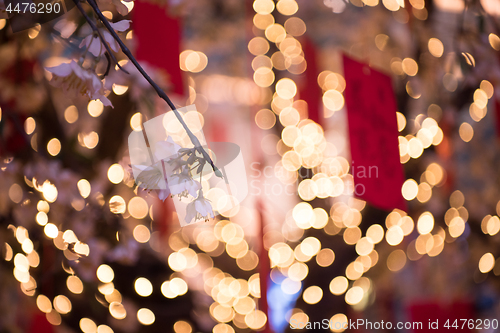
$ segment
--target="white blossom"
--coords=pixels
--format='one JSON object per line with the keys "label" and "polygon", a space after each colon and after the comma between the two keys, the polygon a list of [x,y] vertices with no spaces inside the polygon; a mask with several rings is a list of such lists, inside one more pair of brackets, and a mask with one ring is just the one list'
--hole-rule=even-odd
{"label": "white blossom", "polygon": [[[116,9],[120,15],[124,16],[128,14],[128,8],[120,1],[122,0],[97,0],[100,2],[98,3],[107,4],[111,4],[115,5]],[[134,0],[123,0],[126,2],[131,2]]]}
{"label": "white blossom", "polygon": [[102,82],[98,77],[95,72],[81,67],[76,61],[72,61],[69,63],[63,63],[57,66],[47,68],[45,69],[53,74],[51,84],[57,87],[61,87],[64,91],[69,92],[72,90],[76,91],[92,100],[98,99],[106,106],[112,106],[112,105],[108,98],[104,96],[104,88]]}
{"label": "white blossom", "polygon": [[[83,39],[79,46],[80,48],[84,46],[87,48],[90,53],[97,57],[102,55],[106,52],[106,48],[102,43],[98,35],[93,32]],[[106,42],[109,46],[114,52],[118,52],[120,50],[119,45],[110,33],[110,32],[105,29],[98,29]],[[122,20],[115,23],[110,23],[114,30],[121,32],[126,31],[130,26],[130,20]]]}
{"label": "white blossom", "polygon": [[177,174],[173,174],[169,179],[169,187],[171,191],[172,195],[176,195],[187,197],[188,192],[191,196],[196,197],[196,193],[201,189],[201,184],[190,176],[187,167],[182,172]]}
{"label": "white blossom", "polygon": [[132,165],[132,167],[140,171],[139,175],[136,177],[136,181],[140,184],[138,185],[146,189],[166,189],[167,185],[165,179],[162,161],[159,161],[150,166],[142,165]]}
{"label": "white blossom", "polygon": [[200,189],[197,199],[188,204],[186,210],[187,210],[185,219],[187,223],[190,223],[194,217],[195,221],[204,218],[206,222],[210,217],[214,219],[214,214],[209,200],[203,197],[203,191]]}
{"label": "white blossom", "polygon": [[155,144],[155,157],[159,160],[167,160],[178,157],[178,150],[182,147],[173,141],[172,137],[168,136],[166,140],[164,141],[160,141]]}

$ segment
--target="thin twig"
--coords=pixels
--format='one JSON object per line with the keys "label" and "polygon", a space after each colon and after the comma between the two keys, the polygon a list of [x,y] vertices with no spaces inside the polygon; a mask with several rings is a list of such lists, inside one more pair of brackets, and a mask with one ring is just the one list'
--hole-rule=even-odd
{"label": "thin twig", "polygon": [[[104,46],[105,47],[107,52],[110,56],[114,63],[122,70],[126,73],[130,74],[120,66],[118,62],[104,38],[94,22],[92,21],[85,11],[81,5],[79,0],[73,0],[78,9],[82,14],[95,33],[97,33],[101,42]],[[93,41],[89,42],[92,43]]]}
{"label": "thin twig", "polygon": [[107,51],[105,54],[107,61],[107,65],[106,70],[102,77],[104,78],[105,77],[108,75],[111,67],[111,57],[109,53]]}
{"label": "thin twig", "polygon": [[[214,164],[212,160],[201,144],[199,140],[191,131],[175,106],[167,95],[150,77],[144,70],[111,26],[98,7],[94,0],[87,0],[87,1],[107,29],[118,43],[122,51],[131,61],[138,70],[156,91],[160,98],[165,100],[174,113],[176,117],[183,127],[188,135],[196,150],[202,154],[203,156],[210,164],[215,173],[219,176],[221,174]],[[76,3],[79,0],[72,0]]]}

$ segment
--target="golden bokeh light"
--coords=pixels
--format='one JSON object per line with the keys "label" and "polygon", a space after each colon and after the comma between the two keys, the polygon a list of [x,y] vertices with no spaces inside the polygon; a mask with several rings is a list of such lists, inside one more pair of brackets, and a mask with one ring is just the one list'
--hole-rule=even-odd
{"label": "golden bokeh light", "polygon": [[150,281],[143,277],[139,277],[141,278],[136,279],[134,285],[135,290],[137,294],[143,297],[147,297],[151,295],[153,291],[153,287]]}
{"label": "golden bokeh light", "polygon": [[387,259],[387,266],[391,271],[395,272],[400,270],[405,266],[406,262],[406,253],[402,250],[398,249],[390,253]]}
{"label": "golden bokeh light", "polygon": [[296,281],[302,281],[307,275],[309,271],[308,266],[305,264],[300,262],[296,262],[289,267],[288,272],[288,276],[291,280]]}
{"label": "golden bokeh light", "polygon": [[488,37],[489,42],[492,48],[499,52],[500,49],[500,37],[497,35],[493,33],[490,33]]}
{"label": "golden bokeh light", "polygon": [[23,191],[20,185],[16,183],[13,183],[9,188],[8,194],[10,199],[15,203],[20,203],[23,197]]}
{"label": "golden bokeh light", "polygon": [[270,129],[275,125],[276,121],[276,116],[271,110],[267,109],[263,109],[259,111],[258,111],[256,115],[255,116],[255,122],[259,128],[264,129]]}
{"label": "golden bokeh light", "polygon": [[362,263],[358,261],[355,261],[350,263],[347,267],[345,271],[346,275],[347,278],[354,281],[360,278],[364,272],[364,267]]}
{"label": "golden bokeh light", "polygon": [[434,226],[434,219],[433,215],[429,212],[423,212],[419,217],[417,223],[417,229],[420,234],[427,234],[429,233],[433,230]]}
{"label": "golden bokeh light", "polygon": [[110,303],[109,307],[109,311],[112,317],[119,320],[126,318],[127,314],[125,307],[120,303],[115,301],[114,301]]}
{"label": "golden bokeh light", "polygon": [[406,126],[406,118],[402,113],[398,112],[396,112],[397,118],[398,131],[401,132]]}
{"label": "golden bokeh light", "polygon": [[331,317],[329,323],[329,327],[332,332],[337,332],[335,333],[344,332],[348,327],[348,320],[347,316],[341,313],[338,313]]}
{"label": "golden bokeh light", "polygon": [[139,112],[137,112],[131,117],[130,122],[130,127],[135,131],[141,131],[142,129],[142,114]]}
{"label": "golden bokeh light", "polygon": [[37,297],[36,302],[37,306],[39,309],[41,311],[45,313],[50,313],[52,310],[52,304],[49,298],[42,294],[41,294]]}
{"label": "golden bokeh light", "polygon": [[115,214],[121,214],[125,213],[126,209],[126,205],[125,201],[121,196],[117,195],[114,196],[109,199],[109,203],[110,211],[114,213]]}
{"label": "golden bokeh light", "polygon": [[303,297],[304,301],[308,304],[317,304],[322,299],[323,295],[323,291],[320,287],[316,286],[311,286],[306,289],[305,289],[303,293]]}
{"label": "golden bokeh light", "polygon": [[73,275],[68,277],[66,281],[66,285],[69,291],[75,294],[81,294],[83,291],[83,284],[81,280],[76,276]]}
{"label": "golden bokeh light", "polygon": [[[289,34],[293,36],[299,36],[303,35],[306,31],[306,26],[303,20],[297,17],[292,17],[288,19],[284,22],[284,27]],[[274,19],[273,22],[274,24]]]}
{"label": "golden bokeh light", "polygon": [[397,225],[394,225],[389,228],[386,233],[386,240],[389,245],[394,246],[395,246],[401,243],[404,237],[404,233],[401,227]]}
{"label": "golden bokeh light", "polygon": [[59,295],[54,298],[54,306],[55,310],[61,314],[66,314],[70,312],[72,308],[72,305],[70,301],[66,296],[62,295]]}
{"label": "golden bokeh light", "polygon": [[286,37],[286,32],[283,26],[279,24],[275,23],[266,28],[265,33],[266,38],[270,41],[275,43],[279,43],[283,41]]}
{"label": "golden bokeh light", "polygon": [[354,305],[360,303],[363,298],[364,294],[364,290],[360,287],[356,286],[351,288],[346,292],[345,297],[345,302],[350,305]]}
{"label": "golden bokeh light", "polygon": [[253,21],[254,25],[259,29],[264,30],[271,25],[275,23],[275,21],[273,15],[269,14],[260,14],[258,13],[254,16]]}
{"label": "golden bokeh light", "polygon": [[352,227],[349,227],[344,231],[343,238],[346,243],[350,245],[353,245],[357,243],[361,237],[362,234],[360,229],[356,226]]}
{"label": "golden bokeh light", "polygon": [[113,269],[109,266],[105,264],[101,264],[98,268],[96,272],[97,277],[101,282],[106,283],[113,281],[114,277],[114,273]]}
{"label": "golden bokeh light", "polygon": [[407,179],[404,183],[402,187],[402,194],[404,198],[408,201],[410,201],[416,198],[418,193],[418,185],[416,181],[412,179]]}
{"label": "golden bokeh light", "polygon": [[260,87],[264,87],[262,88],[268,87],[274,82],[275,78],[275,76],[272,70],[272,69],[265,67],[259,67],[254,73],[254,77],[253,75],[254,82]]}
{"label": "golden bokeh light", "polygon": [[450,222],[449,227],[448,225],[450,235],[454,238],[456,238],[462,235],[465,230],[465,221],[459,216],[455,216]]}
{"label": "golden bokeh light", "polygon": [[141,197],[137,196],[130,199],[130,200],[128,204],[128,211],[132,217],[136,218],[137,219],[142,219],[146,217],[148,215],[149,209],[148,203]]}
{"label": "golden bokeh light", "polygon": [[113,333],[115,332],[111,329],[112,328],[106,325],[99,325],[97,328],[97,333]]}
{"label": "golden bokeh light", "polygon": [[45,226],[48,222],[48,217],[46,213],[42,211],[38,212],[35,218],[38,224],[42,226]]}
{"label": "golden bokeh light", "polygon": [[267,53],[269,49],[269,43],[265,38],[259,37],[254,37],[254,38],[250,40],[248,44],[248,48],[250,52],[251,53],[256,56],[263,55]]}
{"label": "golden bokeh light", "polygon": [[298,5],[296,1],[294,0],[279,0],[277,4],[276,5],[277,10],[283,15],[288,16],[294,15],[297,11],[298,9]]}
{"label": "golden bokeh light", "polygon": [[373,224],[367,229],[366,233],[366,237],[374,244],[378,244],[384,237],[384,230],[382,226],[378,224]]}
{"label": "golden bokeh light", "polygon": [[77,186],[79,190],[80,194],[83,198],[87,198],[90,194],[91,190],[91,186],[88,180],[84,179],[82,179],[77,182]]}
{"label": "golden bokeh light", "polygon": [[365,256],[372,252],[374,248],[374,244],[371,240],[371,239],[367,237],[362,237],[364,238],[359,239],[357,243],[356,244],[355,249],[358,255],[363,256]]}
{"label": "golden bokeh light", "polygon": [[176,321],[173,327],[175,333],[192,333],[193,330],[191,325],[186,321],[182,320]]}
{"label": "golden bokeh light", "polygon": [[57,237],[58,235],[59,230],[58,230],[57,226],[52,223],[47,223],[44,228],[44,232],[46,236],[53,239]]}
{"label": "golden bokeh light", "polygon": [[343,96],[339,91],[332,89],[330,89],[325,92],[323,96],[323,102],[326,107],[332,111],[337,111],[341,110],[344,106],[345,101]]}
{"label": "golden bokeh light", "polygon": [[88,148],[88,149],[92,149],[96,147],[99,141],[99,135],[94,131],[89,132],[91,133],[85,134],[83,136],[83,142],[84,146]]}
{"label": "golden bokeh light", "polygon": [[94,321],[88,318],[82,318],[79,323],[80,329],[85,333],[96,333],[97,331],[97,326]]}
{"label": "golden bokeh light", "polygon": [[335,254],[332,249],[326,248],[325,248],[318,252],[318,253],[316,257],[316,261],[319,266],[323,267],[327,267],[331,265],[334,262],[335,258]]}
{"label": "golden bokeh light", "polygon": [[460,137],[464,142],[468,142],[472,140],[474,133],[474,131],[472,127],[469,123],[465,122],[461,124],[459,128],[459,133]]}
{"label": "golden bokeh light", "polygon": [[102,113],[104,109],[104,107],[103,103],[99,100],[93,100],[89,102],[87,108],[89,114],[93,117],[99,117]]}
{"label": "golden bokeh light", "polygon": [[246,324],[250,329],[257,330],[261,329],[266,323],[267,321],[267,317],[265,313],[260,310],[256,310],[246,315],[245,314],[245,319],[244,319]]}
{"label": "golden bokeh light", "polygon": [[129,87],[125,85],[121,85],[114,83],[113,82],[112,88],[113,92],[117,95],[119,96],[125,94],[128,90]]}
{"label": "golden bokeh light", "polygon": [[481,273],[487,273],[492,270],[495,264],[495,259],[492,253],[486,253],[480,258],[478,266]]}
{"label": "golden bokeh light", "polygon": [[262,15],[269,14],[274,10],[275,6],[273,1],[271,0],[255,0],[253,4],[253,8],[255,12]]}
{"label": "golden bokeh light", "polygon": [[136,241],[140,243],[146,243],[150,240],[151,234],[149,230],[146,226],[142,225],[138,225],[134,228],[133,232],[133,236]]}
{"label": "golden bokeh light", "polygon": [[75,105],[70,105],[72,106],[67,107],[64,112],[64,117],[67,122],[71,124],[77,121],[79,116],[78,111],[78,110]]}
{"label": "golden bokeh light", "polygon": [[114,184],[119,184],[123,179],[125,174],[124,171],[123,167],[119,164],[115,163],[109,167],[107,174],[109,181]]}
{"label": "golden bokeh light", "polygon": [[442,42],[439,39],[435,38],[430,38],[428,42],[428,47],[429,51],[433,56],[438,58],[442,56],[444,51],[444,47]]}
{"label": "golden bokeh light", "polygon": [[155,316],[153,312],[149,309],[145,308],[142,308],[137,311],[137,318],[139,322],[143,325],[150,325],[154,323],[155,321]]}
{"label": "golden bokeh light", "polygon": [[413,59],[409,58],[406,58],[402,60],[402,68],[405,73],[410,76],[414,76],[417,74],[418,70],[418,66],[417,62]]}
{"label": "golden bokeh light", "polygon": [[36,128],[36,124],[35,120],[31,117],[29,117],[25,120],[24,125],[24,127],[26,134],[30,135],[34,132]]}
{"label": "golden bokeh light", "polygon": [[47,145],[47,151],[50,155],[54,156],[58,155],[61,150],[61,143],[58,138],[54,138],[50,140],[49,141]]}
{"label": "golden bokeh light", "polygon": [[342,276],[338,276],[333,279],[332,280],[329,285],[330,292],[335,295],[340,295],[344,293],[347,289],[349,285],[348,279]]}

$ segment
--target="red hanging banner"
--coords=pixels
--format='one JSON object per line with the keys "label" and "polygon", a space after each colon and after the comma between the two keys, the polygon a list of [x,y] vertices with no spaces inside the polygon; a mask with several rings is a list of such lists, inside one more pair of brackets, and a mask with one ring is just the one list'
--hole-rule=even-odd
{"label": "red hanging banner", "polygon": [[318,74],[317,57],[316,47],[308,36],[304,36],[301,40],[304,56],[307,63],[307,69],[303,75],[303,80],[299,88],[299,97],[308,103],[308,118],[321,125],[323,125],[324,116],[320,110],[320,104],[322,93],[317,81]]}
{"label": "red hanging banner", "polygon": [[407,207],[401,191],[404,180],[404,174],[400,161],[396,112],[397,108],[390,77],[344,55],[343,60],[346,87],[344,94],[347,111],[352,163],[352,174],[354,178],[356,196],[381,209],[390,210],[396,208],[406,211]]}
{"label": "red hanging banner", "polygon": [[181,32],[181,27],[180,20],[167,15],[167,9],[166,5],[159,6],[152,3],[141,1],[135,1],[133,13],[133,30],[138,44],[136,52],[136,58],[158,68],[165,70],[169,77],[169,81],[172,85],[172,92],[184,96],[184,85],[179,63]]}

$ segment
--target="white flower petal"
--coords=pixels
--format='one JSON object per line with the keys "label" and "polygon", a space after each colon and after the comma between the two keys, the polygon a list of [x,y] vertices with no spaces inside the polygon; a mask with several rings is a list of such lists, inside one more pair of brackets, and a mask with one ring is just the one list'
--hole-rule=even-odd
{"label": "white flower petal", "polygon": [[197,193],[201,188],[201,184],[197,181],[195,180],[191,180],[189,183],[187,190],[191,196],[196,197]]}
{"label": "white flower petal", "polygon": [[122,20],[114,23],[110,23],[114,30],[121,32],[126,31],[130,26],[131,20]]}
{"label": "white flower petal", "polygon": [[93,35],[91,34],[87,36],[82,40],[82,41],[79,46],[79,48],[82,48],[84,46],[88,47],[88,46],[90,42],[93,37]]}
{"label": "white flower petal", "polygon": [[169,196],[170,192],[168,189],[163,189],[158,191],[158,196],[160,200],[164,201]]}
{"label": "white flower petal", "polygon": [[209,212],[203,201],[199,199],[198,198],[195,202],[195,207],[198,212],[203,216],[207,216]]}
{"label": "white flower petal", "polygon": [[90,46],[88,46],[88,51],[96,57],[98,57],[104,54],[105,49],[100,40],[97,36],[96,38],[92,38],[90,41]]}
{"label": "white flower petal", "polygon": [[175,143],[171,137],[168,137],[166,141],[160,141],[155,144],[155,157],[159,160],[168,159],[176,157],[179,149],[182,148],[177,144]]}
{"label": "white flower petal", "polygon": [[104,95],[100,95],[97,99],[98,99],[102,102],[104,106],[111,106],[113,109],[114,107],[109,99],[105,96]]}
{"label": "white flower petal", "polygon": [[54,67],[49,67],[45,69],[56,75],[61,77],[65,77],[71,74],[72,73],[72,69],[69,63],[63,63],[59,65]]}
{"label": "white flower petal", "polygon": [[101,31],[102,35],[105,41],[107,42],[110,47],[114,52],[118,52],[119,50],[119,46],[115,39],[113,37],[108,31],[102,30]]}
{"label": "white flower petal", "polygon": [[186,223],[190,223],[195,217],[197,213],[196,209],[195,208],[195,201],[188,204],[186,210],[186,214],[185,219]]}

